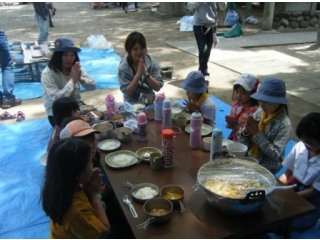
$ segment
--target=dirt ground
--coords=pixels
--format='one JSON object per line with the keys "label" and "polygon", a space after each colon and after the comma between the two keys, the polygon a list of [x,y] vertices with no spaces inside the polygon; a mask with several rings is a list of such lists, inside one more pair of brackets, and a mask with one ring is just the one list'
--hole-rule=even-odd
{"label": "dirt ground", "polygon": [[[166,81],[165,86],[163,90],[169,98],[176,98],[180,99],[185,97],[185,92],[178,87],[183,79],[191,70],[197,70],[198,64],[198,60],[196,56],[171,47],[165,44],[166,41],[179,41],[194,40],[193,32],[180,32],[179,27],[176,23],[182,17],[174,17],[162,19],[152,16],[150,10],[152,6],[156,6],[158,3],[139,3],[138,11],[131,11],[124,13],[121,7],[111,7],[94,10],[92,3],[80,2],[82,3],[67,3],[59,2],[54,4],[57,10],[56,14],[53,18],[54,28],[49,29],[49,40],[53,41],[60,36],[69,36],[82,46],[88,46],[87,37],[92,34],[100,34],[106,37],[109,42],[113,45],[116,53],[120,55],[124,54],[124,41],[127,35],[133,31],[139,31],[143,33],[147,40],[149,54],[153,56],[161,66],[173,65],[173,75],[176,80]],[[0,23],[7,35],[9,42],[32,40],[37,40],[38,32],[38,28],[37,24],[34,20],[34,11],[32,3],[23,5],[17,4],[10,6],[0,6]],[[226,103],[231,104],[232,84],[240,74],[212,63],[208,63],[210,72],[220,73],[220,78],[223,73],[223,81],[226,85],[220,88],[217,86],[210,86],[210,92]],[[12,111],[23,110],[26,114],[28,119],[32,119],[46,117],[41,98],[33,100],[24,101],[22,105],[11,109]],[[104,104],[104,99],[107,93],[111,93],[116,95],[116,101],[122,101],[122,95],[118,89],[112,89],[108,90],[99,90],[92,92],[86,92],[82,94],[84,101],[99,106]],[[260,26],[254,25],[244,25],[243,26],[244,35],[254,34],[258,32]],[[316,111],[320,109],[311,104],[301,103],[305,104],[304,108],[305,112]],[[262,8],[255,7],[253,10],[254,16],[261,19],[262,15]],[[300,118],[298,115],[292,118],[293,126],[295,127]],[[243,19],[245,18],[244,13],[244,9],[240,7],[239,10]],[[14,122],[12,119],[5,122]]]}

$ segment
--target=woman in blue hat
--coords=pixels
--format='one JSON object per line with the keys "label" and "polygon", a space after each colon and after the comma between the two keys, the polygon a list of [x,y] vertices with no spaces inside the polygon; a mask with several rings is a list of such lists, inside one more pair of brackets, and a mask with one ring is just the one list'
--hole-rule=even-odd
{"label": "woman in blue hat", "polygon": [[209,94],[207,92],[207,87],[204,75],[199,71],[192,71],[187,75],[186,79],[182,82],[180,86],[185,90],[189,100],[185,100],[184,104],[190,113],[198,111],[202,114],[204,123],[214,127],[216,123],[216,106],[215,102],[211,99]]}
{"label": "woman in blue hat", "polygon": [[96,89],[96,85],[95,80],[90,77],[80,66],[78,53],[82,50],[75,46],[73,39],[69,37],[59,37],[54,43],[53,54],[47,66],[43,71],[41,77],[42,86],[44,94],[43,95],[43,100],[45,108],[50,123],[53,127],[55,124],[52,111],[52,105],[55,100],[64,97],[70,97],[75,99],[79,105],[79,106],[84,104],[80,95],[80,85],[86,90],[90,91]]}
{"label": "woman in blue hat", "polygon": [[281,163],[284,157],[285,147],[291,136],[292,129],[290,120],[288,116],[288,110],[287,106],[289,102],[286,97],[286,89],[285,82],[280,79],[272,77],[267,77],[261,84],[257,92],[250,96],[259,101],[259,108],[253,115],[248,118],[246,126],[238,132],[238,137],[239,141],[247,145],[250,150],[249,155],[257,159],[262,166],[270,170],[274,175],[278,172],[282,166]]}

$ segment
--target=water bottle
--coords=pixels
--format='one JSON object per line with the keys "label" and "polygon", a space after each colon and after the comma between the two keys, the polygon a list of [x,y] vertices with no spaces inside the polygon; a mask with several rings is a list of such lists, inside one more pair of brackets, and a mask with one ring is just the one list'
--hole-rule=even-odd
{"label": "water bottle", "polygon": [[105,100],[106,104],[107,118],[110,119],[111,119],[111,118],[115,113],[115,101],[113,95],[107,95]]}
{"label": "water bottle", "polygon": [[214,128],[212,132],[212,136],[210,152],[210,157],[209,161],[213,161],[215,159],[214,154],[219,152],[220,150],[221,152],[222,144],[223,134],[222,130],[218,128]]}
{"label": "water bottle", "polygon": [[202,115],[200,112],[196,111],[191,114],[190,127],[190,141],[189,141],[191,150],[192,149],[199,149],[201,145],[201,137],[202,119]]}
{"label": "water bottle", "polygon": [[171,115],[171,101],[169,100],[165,100],[163,101],[162,116],[162,130],[165,129],[171,129],[172,116]]}
{"label": "water bottle", "polygon": [[146,130],[147,125],[147,121],[146,114],[144,112],[140,112],[137,117],[138,127],[138,131],[137,129],[138,134],[137,139],[139,141],[146,141],[147,139],[147,128]]}
{"label": "water bottle", "polygon": [[165,129],[163,130],[162,131],[162,157],[163,155],[162,162],[162,166],[165,168],[169,168],[173,167],[173,162],[174,144],[174,133],[172,129]]}
{"label": "water bottle", "polygon": [[163,102],[165,98],[165,97],[164,93],[160,94],[156,94],[155,97],[154,107],[155,115],[154,120],[157,121],[161,121],[163,120],[162,113]]}

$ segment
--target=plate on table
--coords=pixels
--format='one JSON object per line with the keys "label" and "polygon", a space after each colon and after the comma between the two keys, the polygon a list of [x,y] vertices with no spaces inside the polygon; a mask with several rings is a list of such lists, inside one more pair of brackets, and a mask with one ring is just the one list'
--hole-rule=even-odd
{"label": "plate on table", "polygon": [[[150,154],[153,153],[158,153],[162,155],[162,153],[160,149],[152,147],[145,147],[138,149],[135,153],[137,157],[143,161],[148,162],[150,162]],[[146,155],[145,156],[145,157],[142,156]]]}
{"label": "plate on table", "polygon": [[[205,124],[202,124],[201,133],[202,136],[204,136],[208,135],[212,133],[213,127],[209,125]],[[185,131],[190,134],[190,124],[189,124],[185,127]]]}
{"label": "plate on table", "polygon": [[191,115],[187,113],[183,112],[178,113],[174,114],[173,113],[172,119],[176,121],[178,117],[186,117],[187,121],[190,121],[191,119]]}
{"label": "plate on table", "polygon": [[127,150],[120,150],[109,154],[105,156],[105,161],[108,166],[114,168],[123,168],[131,166],[137,163],[138,162],[138,158],[134,152]]}
{"label": "plate on table", "polygon": [[137,111],[145,108],[145,104],[141,103],[137,103],[132,105],[134,107],[134,111]]}
{"label": "plate on table", "polygon": [[182,111],[182,109],[176,107],[172,107],[171,110],[172,115],[175,114],[183,112]]}
{"label": "plate on table", "polygon": [[98,148],[103,151],[112,151],[117,149],[121,146],[121,142],[115,139],[109,139],[102,141],[98,143]]}

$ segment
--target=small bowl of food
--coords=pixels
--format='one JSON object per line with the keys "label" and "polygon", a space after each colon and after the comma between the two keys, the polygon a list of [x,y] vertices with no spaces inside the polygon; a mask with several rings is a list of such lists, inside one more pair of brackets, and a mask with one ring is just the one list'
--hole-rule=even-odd
{"label": "small bowl of food", "polygon": [[163,187],[160,191],[160,195],[166,199],[170,200],[174,206],[180,206],[180,202],[182,202],[184,198],[184,190],[181,186],[172,184],[173,185],[167,185]]}
{"label": "small bowl of food", "polygon": [[131,128],[127,127],[119,127],[121,128],[116,128],[114,132],[117,140],[118,140],[123,143],[126,143],[131,141],[132,139],[133,130]]}
{"label": "small bowl of food", "polygon": [[160,197],[156,197],[145,202],[143,208],[148,217],[153,218],[154,218],[153,222],[162,223],[166,222],[170,219],[172,212],[173,206],[172,202],[164,198]]}
{"label": "small bowl of food", "polygon": [[104,118],[104,113],[99,111],[95,111],[97,110],[93,111],[90,111],[87,115],[89,119],[89,122],[100,120],[103,120]]}
{"label": "small bowl of food", "polygon": [[144,147],[139,149],[135,152],[135,153],[139,159],[143,160],[141,161],[149,162],[151,158],[151,154],[154,153],[159,153],[162,158],[162,153],[160,149],[152,147]]}
{"label": "small bowl of food", "polygon": [[95,109],[96,108],[92,105],[82,105],[79,107],[81,115],[85,115],[89,113],[90,111],[94,111]]}
{"label": "small bowl of food", "polygon": [[211,147],[212,137],[204,137],[203,140],[203,147],[204,151],[210,151],[211,149]]}
{"label": "small bowl of food", "polygon": [[235,156],[236,158],[240,158],[245,157],[246,153],[247,153],[248,147],[244,144],[237,142],[238,143],[234,142],[235,143],[229,143],[227,146],[227,150],[229,154]]}
{"label": "small bowl of food", "polygon": [[107,122],[102,122],[104,123],[98,123],[93,125],[92,128],[100,132],[95,134],[97,139],[100,141],[113,138],[114,133],[113,129],[113,125]]}
{"label": "small bowl of food", "polygon": [[146,202],[146,201],[155,197],[159,194],[159,188],[155,185],[151,183],[139,183],[141,184],[136,184],[131,190],[131,194],[133,199],[137,202],[142,203]]}

